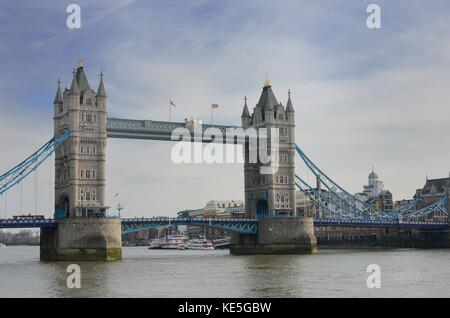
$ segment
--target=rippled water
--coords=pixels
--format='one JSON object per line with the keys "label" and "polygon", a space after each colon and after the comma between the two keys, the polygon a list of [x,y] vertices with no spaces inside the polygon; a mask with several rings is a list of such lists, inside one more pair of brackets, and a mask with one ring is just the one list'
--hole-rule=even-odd
{"label": "rippled water", "polygon": [[[319,250],[318,255],[282,256],[231,256],[228,250],[206,251],[149,250],[144,247],[127,247],[123,249],[123,260],[118,262],[80,262],[81,272],[81,289],[68,289],[66,285],[68,262],[57,263],[39,262],[39,247],[9,247],[0,249],[0,297],[216,297],[450,297],[450,250],[416,250],[408,249],[386,250]],[[381,289],[369,289],[366,284],[367,274],[366,267],[370,264],[378,264],[381,268]]]}

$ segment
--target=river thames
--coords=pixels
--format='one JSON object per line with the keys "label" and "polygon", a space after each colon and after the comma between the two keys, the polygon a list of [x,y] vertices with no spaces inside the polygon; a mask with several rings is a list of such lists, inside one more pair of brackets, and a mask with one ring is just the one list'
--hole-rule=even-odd
{"label": "river thames", "polygon": [[[69,289],[66,284],[67,277],[66,268],[71,262],[52,263],[39,261],[39,247],[0,247],[0,297],[450,297],[450,250],[424,250],[406,249],[384,250],[342,250],[320,249],[317,255],[274,256],[238,256],[230,255],[228,250],[203,251],[149,250],[144,247],[124,247],[123,252],[123,260],[116,262],[79,262],[81,270],[81,289]],[[369,264],[378,264],[381,269],[381,288],[368,289],[366,282],[368,275],[366,269]]]}

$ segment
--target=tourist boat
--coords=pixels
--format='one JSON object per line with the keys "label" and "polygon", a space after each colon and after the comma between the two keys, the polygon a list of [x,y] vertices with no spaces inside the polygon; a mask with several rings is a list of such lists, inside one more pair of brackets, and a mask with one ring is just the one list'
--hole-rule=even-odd
{"label": "tourist boat", "polygon": [[0,243],[0,248],[6,248],[6,245],[4,243]]}
{"label": "tourist boat", "polygon": [[157,238],[156,238],[152,240],[151,240],[148,248],[151,249],[160,249],[162,248],[161,243],[161,239]]}
{"label": "tourist boat", "polygon": [[188,237],[185,235],[180,234],[176,234],[174,235],[168,235],[163,239],[161,239],[161,248],[164,249],[178,249],[178,246],[184,244],[188,241]]}
{"label": "tourist boat", "polygon": [[202,236],[198,237],[200,238],[194,239],[190,239],[188,242],[187,247],[188,249],[199,250],[214,250],[214,246],[211,240],[208,240],[206,237]]}
{"label": "tourist boat", "polygon": [[156,238],[151,241],[150,242],[149,249],[178,249],[182,250],[187,248],[187,243],[188,237],[185,235],[179,234],[176,234],[172,235],[168,235],[162,238]]}
{"label": "tourist boat", "polygon": [[187,249],[187,244],[181,243],[183,244],[178,244],[177,246],[177,250],[183,250]]}

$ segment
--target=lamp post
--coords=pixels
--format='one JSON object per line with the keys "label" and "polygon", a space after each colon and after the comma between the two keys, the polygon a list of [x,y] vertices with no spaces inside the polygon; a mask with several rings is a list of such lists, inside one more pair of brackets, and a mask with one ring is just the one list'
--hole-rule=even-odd
{"label": "lamp post", "polygon": [[121,215],[121,210],[123,210],[123,206],[119,203],[118,202],[117,208],[118,214],[120,219]]}

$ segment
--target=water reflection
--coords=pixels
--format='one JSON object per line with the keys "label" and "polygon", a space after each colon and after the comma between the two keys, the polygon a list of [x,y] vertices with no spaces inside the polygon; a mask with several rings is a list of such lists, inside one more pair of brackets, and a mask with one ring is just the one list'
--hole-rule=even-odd
{"label": "water reflection", "polygon": [[[110,264],[102,262],[53,262],[51,263],[46,263],[50,273],[51,283],[48,290],[48,294],[52,297],[84,297],[88,298],[101,297],[110,294],[109,289],[109,281],[111,278],[112,273]],[[67,273],[67,267],[71,264],[76,264],[80,266],[81,274],[81,288],[67,288],[67,280],[71,273]]]}
{"label": "water reflection", "polygon": [[[124,248],[124,260],[116,262],[79,262],[81,269],[81,289],[69,289],[66,284],[67,278],[70,274],[65,271],[70,262],[39,262],[39,248],[27,247],[9,247],[0,251],[0,297],[202,297],[405,297],[450,297],[450,269],[447,265],[450,261],[450,250],[392,250],[388,251],[372,250],[367,251],[322,250],[316,255],[301,255],[233,256],[227,250],[215,251],[186,251],[149,250],[145,248]],[[382,289],[368,289],[366,285],[366,266],[371,263],[380,264],[382,272]]]}
{"label": "water reflection", "polygon": [[296,278],[301,272],[301,263],[299,256],[260,255],[252,256],[242,257],[243,267],[245,272],[244,277],[245,285],[248,289],[248,294],[254,297],[294,297],[298,295],[301,288],[297,283]]}

